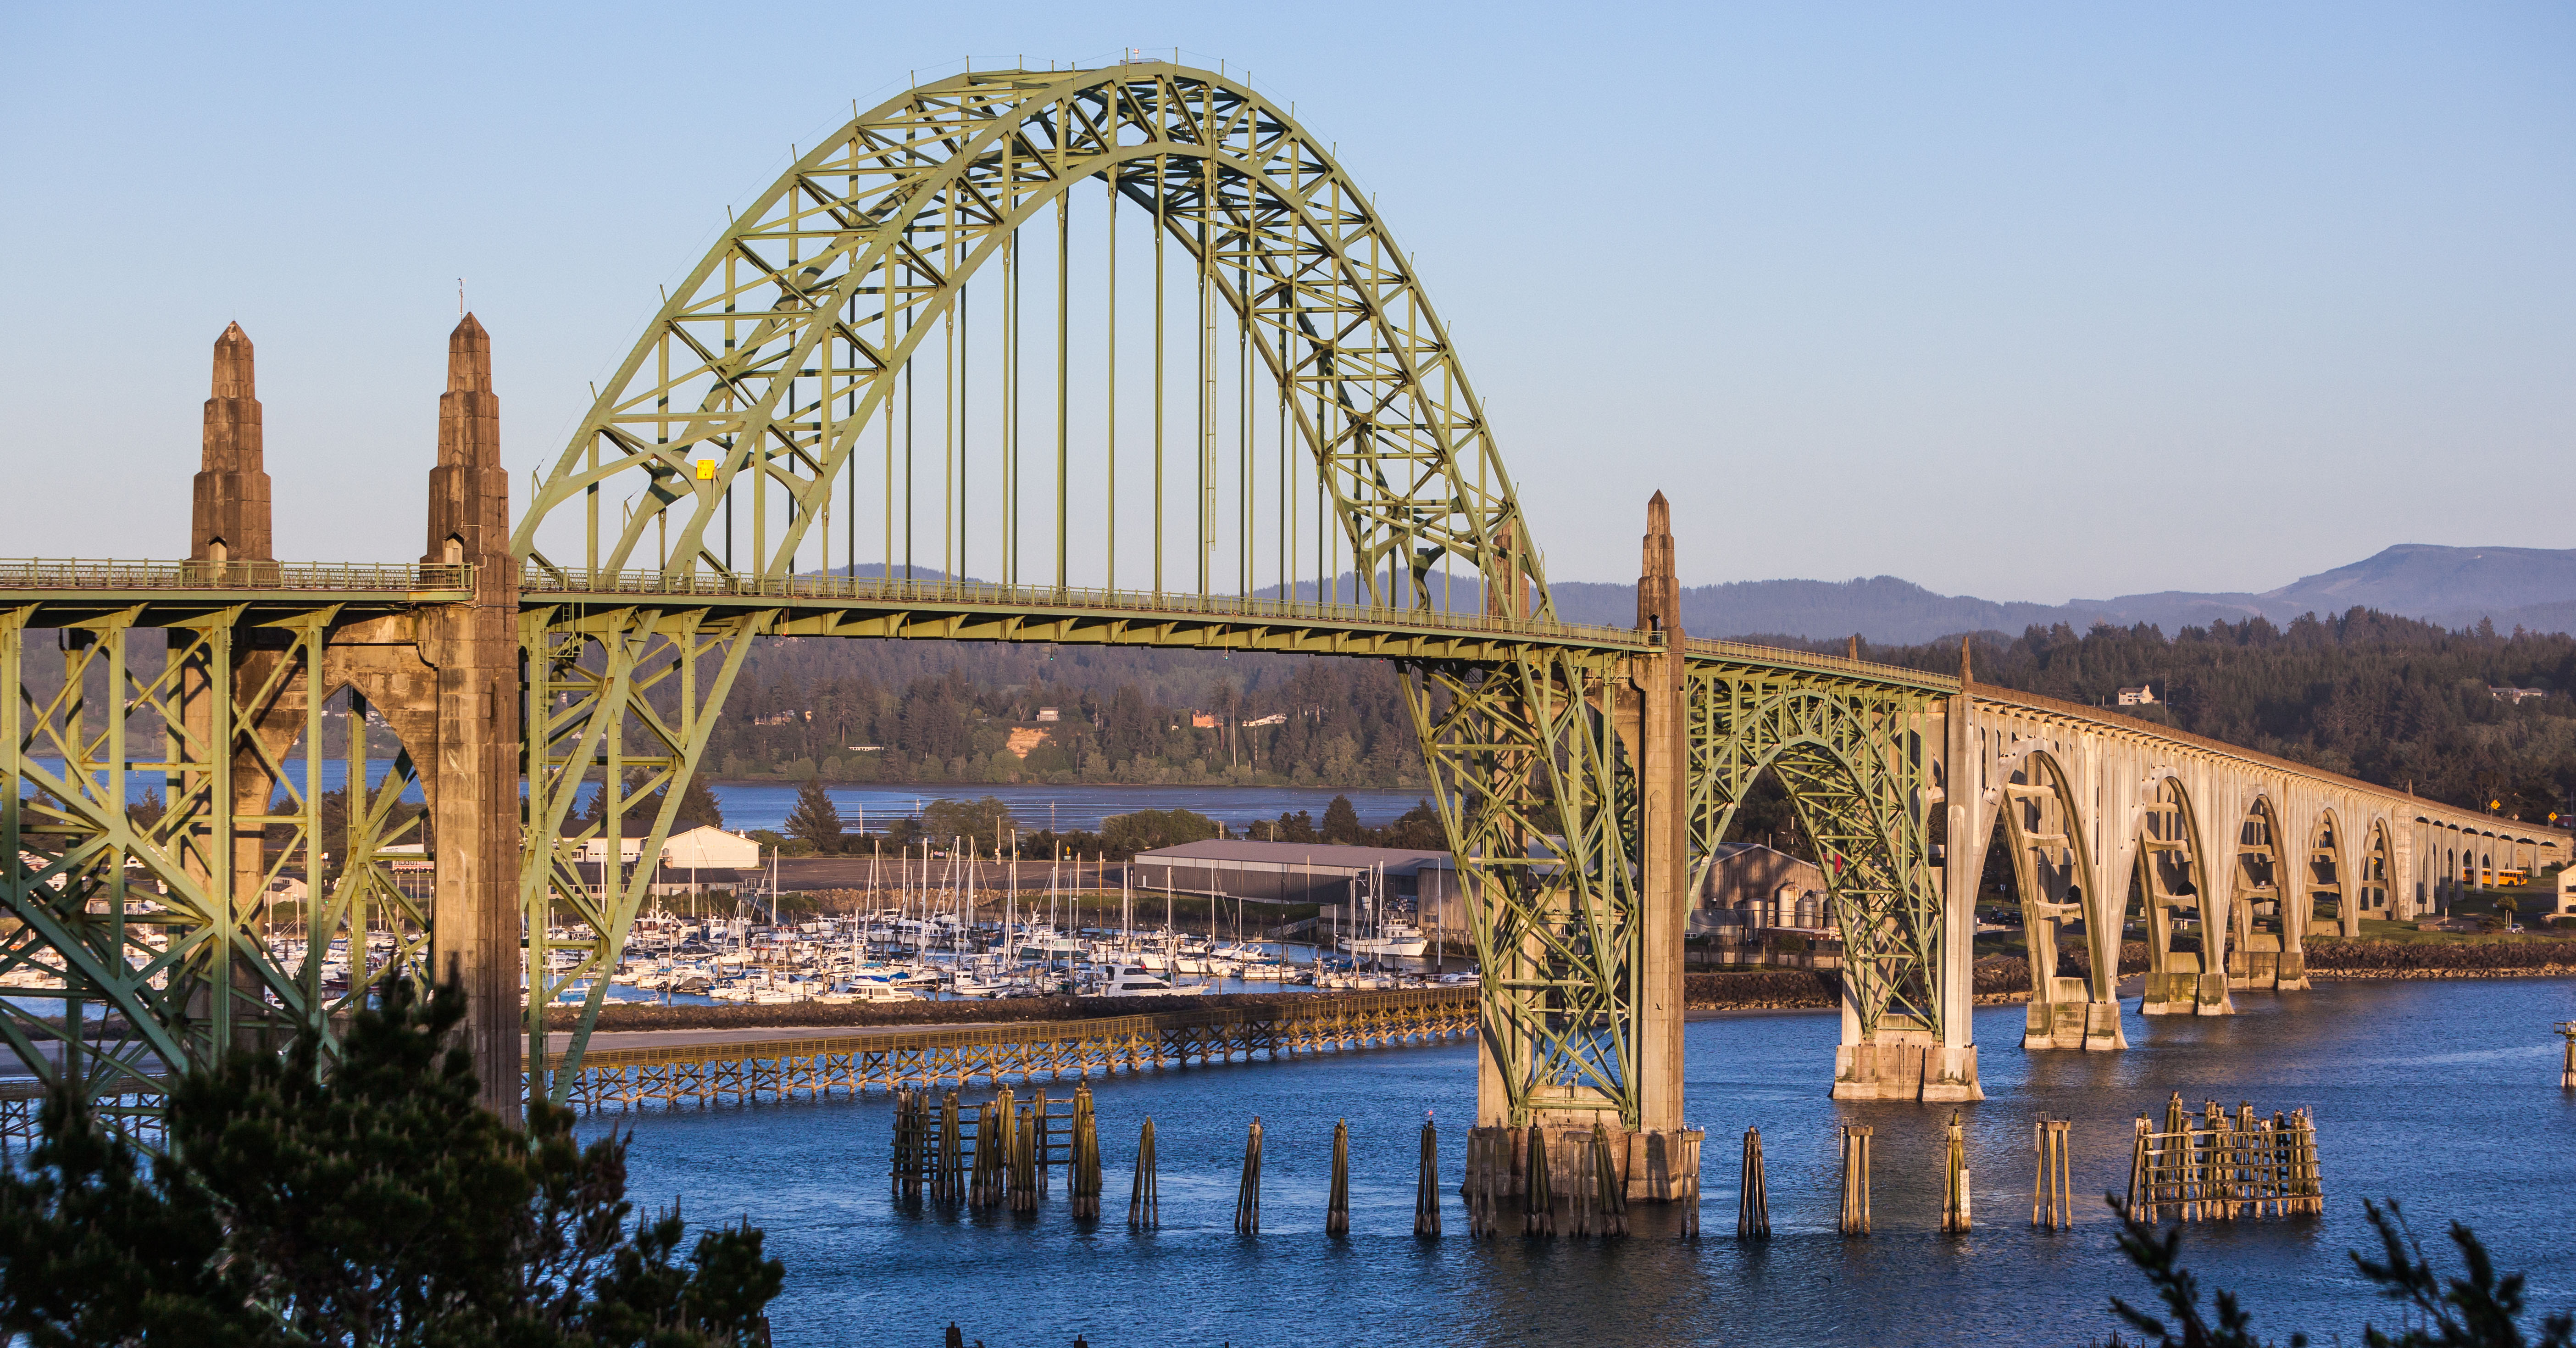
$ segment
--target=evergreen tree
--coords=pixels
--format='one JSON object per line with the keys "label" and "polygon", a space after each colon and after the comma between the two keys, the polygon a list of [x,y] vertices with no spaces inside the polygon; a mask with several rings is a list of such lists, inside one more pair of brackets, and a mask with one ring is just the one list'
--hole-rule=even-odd
{"label": "evergreen tree", "polygon": [[1323,817],[1321,835],[1325,842],[1337,844],[1357,844],[1362,841],[1363,829],[1353,805],[1346,795],[1337,794],[1328,805]]}
{"label": "evergreen tree", "polygon": [[817,851],[828,852],[838,849],[843,826],[835,805],[817,777],[810,777],[800,786],[795,804],[786,822],[785,830],[788,835],[811,843]]}
{"label": "evergreen tree", "polygon": [[720,804],[711,789],[704,773],[693,774],[686,785],[672,826],[674,832],[704,826],[721,829],[724,825],[724,815]]}
{"label": "evergreen tree", "polygon": [[578,1145],[568,1111],[535,1101],[524,1133],[481,1108],[466,1052],[443,1045],[464,1016],[464,993],[452,984],[424,998],[396,979],[381,1006],[357,1011],[337,1063],[323,1072],[319,1036],[307,1032],[283,1055],[245,1051],[183,1077],[168,1100],[169,1149],[146,1177],[133,1145],[100,1131],[85,1107],[61,1095],[46,1104],[44,1140],[22,1170],[0,1172],[0,1331],[38,1345],[160,1343],[268,1345],[481,1344],[698,1348],[754,1342],[784,1273],[749,1227],[702,1232],[685,1265],[676,1258],[684,1231],[677,1209],[629,1227],[623,1135]]}

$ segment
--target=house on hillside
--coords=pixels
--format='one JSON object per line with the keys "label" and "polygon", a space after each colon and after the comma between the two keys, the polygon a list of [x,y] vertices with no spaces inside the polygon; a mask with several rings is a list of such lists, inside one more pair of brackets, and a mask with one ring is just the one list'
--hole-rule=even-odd
{"label": "house on hillside", "polygon": [[2151,685],[2142,685],[2119,688],[2116,693],[2116,705],[2123,706],[2155,705],[2157,700]]}
{"label": "house on hillside", "polygon": [[2517,706],[2526,699],[2545,698],[2548,694],[2546,689],[2491,685],[2488,690],[2493,699],[2508,702]]}

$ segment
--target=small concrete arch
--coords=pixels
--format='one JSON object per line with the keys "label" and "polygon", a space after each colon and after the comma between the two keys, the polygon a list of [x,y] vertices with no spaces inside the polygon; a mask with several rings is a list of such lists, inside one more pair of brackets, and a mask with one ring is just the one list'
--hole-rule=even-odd
{"label": "small concrete arch", "polygon": [[[2032,991],[2026,1010],[2024,1048],[2122,1048],[2116,1005],[2119,930],[2096,931],[2082,883],[2095,872],[2071,775],[2053,753],[2025,739],[2003,761],[1997,814],[2011,858],[2022,914]],[[2059,974],[2062,936],[2081,935],[2085,960],[2083,971],[2072,977]]]}
{"label": "small concrete arch", "polygon": [[2144,1014],[2230,1014],[2233,1010],[2222,960],[2228,931],[2207,921],[2216,904],[2202,828],[2188,790],[2178,773],[2150,778],[2141,794],[2134,821],[2136,860],[2131,886],[2135,902],[2143,909],[2150,964],[2141,1009]]}
{"label": "small concrete arch", "polygon": [[[2232,888],[2229,915],[2233,929],[2226,959],[2229,987],[2277,988],[2282,984],[2284,959],[2299,954],[2304,917],[2296,910],[2306,897],[2293,871],[2280,810],[2268,793],[2256,793],[2237,822],[2228,872]],[[2296,986],[2305,987],[2304,974],[2294,971],[2288,976]]]}
{"label": "small concrete arch", "polygon": [[2395,848],[2388,822],[2384,819],[2373,819],[2354,866],[2353,888],[2354,902],[2346,907],[2339,923],[2341,934],[2349,937],[2359,935],[2359,922],[2366,916],[2380,920],[2397,920],[2392,895],[2396,880]]}

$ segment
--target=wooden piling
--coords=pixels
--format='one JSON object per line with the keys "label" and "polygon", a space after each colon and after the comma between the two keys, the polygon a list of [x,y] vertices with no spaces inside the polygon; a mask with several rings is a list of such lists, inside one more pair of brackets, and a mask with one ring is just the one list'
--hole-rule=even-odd
{"label": "wooden piling", "polygon": [[2559,1022],[2554,1029],[2565,1038],[2565,1049],[2563,1057],[2561,1089],[2576,1089],[2576,1021]]}
{"label": "wooden piling", "polygon": [[1683,1129],[1677,1135],[1685,1168],[1682,1173],[1685,1188],[1678,1234],[1684,1238],[1694,1239],[1699,1236],[1701,1223],[1701,1154],[1705,1136],[1703,1130]]}
{"label": "wooden piling", "polygon": [[1625,1237],[1629,1230],[1626,1202],[1626,1186],[1604,1124],[1596,1120],[1592,1133],[1591,1147],[1596,1175],[1596,1222],[1599,1234],[1605,1237]]}
{"label": "wooden piling", "polygon": [[1567,1178],[1567,1214],[1562,1233],[1579,1238],[1597,1234],[1601,1219],[1598,1204],[1597,1164],[1589,1140],[1576,1135],[1570,1156],[1571,1171]]}
{"label": "wooden piling", "polygon": [[968,1195],[970,1209],[988,1209],[1002,1205],[1006,1180],[1007,1138],[1012,1128],[1000,1121],[1004,1117],[1002,1101],[988,1101],[978,1107],[973,1152],[973,1166]]}
{"label": "wooden piling", "polygon": [[1972,1228],[1972,1198],[1969,1173],[1964,1152],[1964,1132],[1960,1111],[1954,1110],[1945,1128],[1944,1203],[1941,1229],[1948,1233],[1964,1233]]}
{"label": "wooden piling", "polygon": [[938,1202],[951,1205],[963,1197],[965,1179],[959,1097],[953,1089],[946,1092],[941,1103],[936,1162],[932,1182],[932,1198]]}
{"label": "wooden piling", "polygon": [[926,1159],[927,1126],[925,1093],[905,1087],[896,1093],[893,1121],[893,1143],[890,1173],[892,1196],[899,1200],[917,1200]]}
{"label": "wooden piling", "polygon": [[1526,1168],[1524,1179],[1523,1230],[1524,1235],[1555,1235],[1556,1227],[1548,1152],[1544,1130],[1533,1122],[1527,1129]]}
{"label": "wooden piling", "polygon": [[1032,1213],[1039,1207],[1038,1153],[1043,1141],[1043,1116],[1031,1109],[1023,1110],[1015,1125],[1010,1172],[1010,1207],[1013,1212]]}
{"label": "wooden piling", "polygon": [[1327,1235],[1347,1235],[1349,1228],[1349,1133],[1346,1120],[1337,1120],[1334,1132],[1330,1189],[1325,1223]]}
{"label": "wooden piling", "polygon": [[1263,1139],[1263,1129],[1259,1116],[1255,1116],[1249,1127],[1233,1227],[1238,1234],[1253,1235],[1259,1232],[1260,1180]]}
{"label": "wooden piling", "polygon": [[1028,1111],[1034,1121],[1031,1130],[1033,1144],[1031,1162],[1034,1179],[1032,1190],[1035,1199],[1043,1199],[1048,1192],[1052,1155],[1053,1128],[1049,1113],[1049,1102],[1045,1089],[1041,1087],[1034,1091]]}
{"label": "wooden piling", "polygon": [[1100,1216],[1102,1181],[1095,1109],[1090,1087],[1086,1084],[1077,1087],[1074,1099],[1072,1153],[1068,1183],[1072,1215],[1078,1219],[1095,1220]]}
{"label": "wooden piling", "polygon": [[1870,1157],[1872,1130],[1870,1126],[1842,1125],[1841,1130],[1841,1160],[1842,1200],[1839,1229],[1844,1236],[1864,1236],[1871,1233],[1871,1170]]}
{"label": "wooden piling", "polygon": [[1133,1230],[1159,1229],[1159,1195],[1155,1140],[1155,1124],[1149,1115],[1141,1126],[1128,1223]]}
{"label": "wooden piling", "polygon": [[2072,1205],[2068,1163],[2068,1149],[2071,1121],[2050,1119],[2043,1115],[2035,1120],[2034,1129],[2036,1161],[2033,1196],[2032,1220],[2033,1226],[2053,1230],[2071,1229],[2072,1224]]}
{"label": "wooden piling", "polygon": [[1486,1238],[1498,1234],[1500,1220],[1500,1197],[1503,1169],[1508,1163],[1508,1133],[1497,1127],[1470,1128],[1466,1167],[1463,1183],[1468,1208],[1471,1238]]}
{"label": "wooden piling", "polygon": [[1762,1142],[1758,1127],[1748,1127],[1744,1135],[1739,1189],[1738,1238],[1746,1240],[1767,1240],[1772,1235],[1767,1212],[1767,1184]]}
{"label": "wooden piling", "polygon": [[1428,1114],[1421,1131],[1414,1233],[1418,1236],[1438,1237],[1442,1234],[1439,1189],[1437,1139],[1435,1122]]}

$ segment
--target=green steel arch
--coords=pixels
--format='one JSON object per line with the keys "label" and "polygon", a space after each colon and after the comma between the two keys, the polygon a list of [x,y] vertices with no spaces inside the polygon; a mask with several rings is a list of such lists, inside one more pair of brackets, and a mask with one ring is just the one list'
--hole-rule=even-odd
{"label": "green steel arch", "polygon": [[[1380,606],[1430,608],[1432,568],[1448,556],[1503,595],[1532,586],[1531,618],[1553,613],[1502,459],[1447,332],[1384,221],[1319,139],[1244,83],[1208,72],[1155,62],[1077,71],[967,73],[916,88],[855,119],[801,157],[741,215],[660,308],[544,480],[516,530],[512,549],[561,582],[634,568],[658,525],[655,567],[754,583],[784,578],[868,430],[890,416],[905,367],[934,342],[978,273],[1004,270],[1016,233],[1080,185],[1098,179],[1190,255],[1247,334],[1264,373],[1284,391],[1295,435],[1313,457],[1357,570]],[[560,510],[585,512],[582,557],[549,557],[538,537]],[[715,541],[727,497],[749,487],[751,547],[729,553]],[[1063,443],[1057,442],[1055,583],[1066,584]],[[636,493],[640,506],[620,522],[600,519],[602,488]]]}

